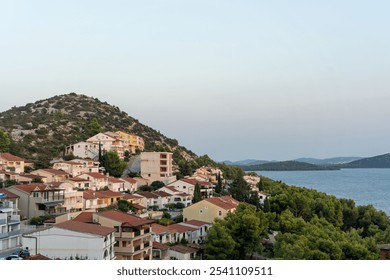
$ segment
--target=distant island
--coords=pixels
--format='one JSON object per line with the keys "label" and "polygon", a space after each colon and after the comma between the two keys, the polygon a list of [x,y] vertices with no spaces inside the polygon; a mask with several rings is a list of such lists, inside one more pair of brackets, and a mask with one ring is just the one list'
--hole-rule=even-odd
{"label": "distant island", "polygon": [[247,160],[245,160],[235,162],[227,161],[223,161],[227,165],[231,165],[239,167],[246,171],[299,171],[322,170],[337,170],[351,168],[390,168],[390,153],[367,158],[351,157],[342,157],[326,159],[303,158],[294,160],[284,161]]}

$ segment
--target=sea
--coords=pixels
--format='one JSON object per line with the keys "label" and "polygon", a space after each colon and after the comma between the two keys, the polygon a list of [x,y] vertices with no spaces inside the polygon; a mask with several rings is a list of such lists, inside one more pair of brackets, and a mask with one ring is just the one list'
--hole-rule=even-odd
{"label": "sea", "polygon": [[276,180],[281,181],[289,185],[304,187],[329,194],[334,195],[338,198],[349,198],[354,200],[357,205],[373,205],[376,209],[384,211],[390,217],[390,169],[386,168],[377,169],[371,168],[369,169],[350,169],[315,171],[256,171],[257,174]]}

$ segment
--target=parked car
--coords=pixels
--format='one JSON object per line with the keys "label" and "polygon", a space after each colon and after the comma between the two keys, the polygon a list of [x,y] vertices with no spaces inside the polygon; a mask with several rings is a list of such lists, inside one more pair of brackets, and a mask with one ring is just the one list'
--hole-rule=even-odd
{"label": "parked car", "polygon": [[23,258],[18,255],[10,255],[8,256],[0,259],[3,260],[23,260]]}

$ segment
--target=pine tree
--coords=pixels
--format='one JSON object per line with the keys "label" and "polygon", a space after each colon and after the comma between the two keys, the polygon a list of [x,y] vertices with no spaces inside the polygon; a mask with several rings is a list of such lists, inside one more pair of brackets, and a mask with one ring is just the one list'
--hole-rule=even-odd
{"label": "pine tree", "polygon": [[197,183],[195,186],[193,199],[192,202],[194,203],[198,202],[202,200],[202,196],[200,188],[200,185]]}

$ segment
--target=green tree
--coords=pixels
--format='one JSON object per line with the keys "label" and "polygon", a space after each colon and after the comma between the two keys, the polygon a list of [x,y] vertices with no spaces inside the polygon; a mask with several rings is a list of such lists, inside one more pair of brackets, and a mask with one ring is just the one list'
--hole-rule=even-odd
{"label": "green tree", "polygon": [[261,210],[257,210],[253,205],[242,203],[237,208],[235,214],[229,213],[225,219],[226,221],[226,227],[236,244],[236,255],[238,259],[246,259],[248,255],[261,252],[263,247],[261,242],[268,232],[268,223],[265,214]]}
{"label": "green tree", "polygon": [[110,151],[103,154],[102,159],[103,165],[106,171],[107,172],[111,175],[115,177],[120,177],[123,173],[127,167],[127,163],[121,160],[116,152],[112,151]]}
{"label": "green tree", "polygon": [[193,198],[192,203],[194,203],[198,202],[202,200],[202,196],[200,186],[197,182],[194,189],[194,194]]}
{"label": "green tree", "polygon": [[11,143],[11,140],[8,134],[2,130],[0,128],[0,152],[9,152],[10,147]]}
{"label": "green tree", "polygon": [[217,184],[215,190],[216,193],[221,194],[223,190],[222,181],[221,175],[222,174],[218,173],[217,178]]}
{"label": "green tree", "polygon": [[153,188],[153,191],[157,190],[165,186],[165,184],[161,181],[153,181],[150,186]]}
{"label": "green tree", "polygon": [[213,225],[208,232],[208,237],[205,243],[205,258],[209,260],[226,260],[233,259],[235,250],[236,244],[232,237],[230,233],[225,226],[225,221],[218,219],[216,219]]}
{"label": "green tree", "polygon": [[92,136],[101,132],[103,132],[103,128],[101,126],[97,117],[94,117],[88,125],[88,131],[91,136]]}
{"label": "green tree", "polygon": [[250,187],[247,183],[243,178],[243,174],[241,173],[242,174],[237,174],[230,188],[229,187],[229,192],[232,196],[232,197],[241,202],[245,202],[248,201],[250,193]]}

